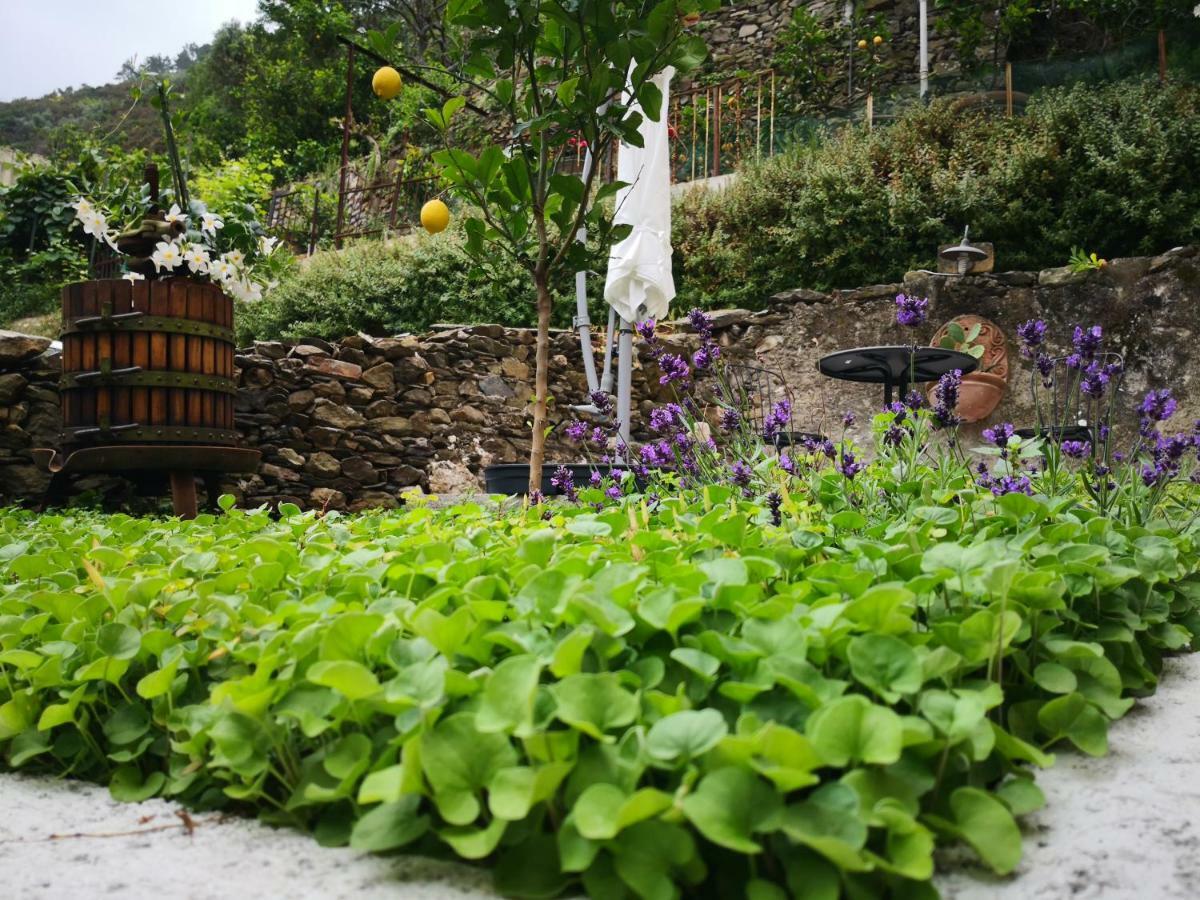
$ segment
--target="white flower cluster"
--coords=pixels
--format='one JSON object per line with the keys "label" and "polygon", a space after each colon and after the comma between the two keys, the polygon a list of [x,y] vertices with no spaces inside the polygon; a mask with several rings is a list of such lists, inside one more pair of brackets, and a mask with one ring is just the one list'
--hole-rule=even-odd
{"label": "white flower cluster", "polygon": [[[263,285],[251,278],[245,255],[241,250],[233,249],[214,257],[215,249],[203,243],[185,240],[182,235],[171,239],[158,242],[151,258],[157,272],[173,272],[185,264],[191,274],[208,276],[212,281],[222,284],[224,290],[239,300],[254,302],[263,298]],[[86,233],[104,241],[115,250],[115,230],[108,229],[106,217],[85,198],[79,198],[72,206],[76,211],[76,218]],[[206,212],[201,215],[200,231],[203,239],[214,240],[224,223],[214,214]],[[164,216],[166,223],[179,223],[186,228],[189,218],[176,204]],[[260,237],[259,252],[264,258],[270,256],[276,248],[279,239],[272,237]],[[122,277],[132,282],[145,279],[143,274],[129,272]]]}

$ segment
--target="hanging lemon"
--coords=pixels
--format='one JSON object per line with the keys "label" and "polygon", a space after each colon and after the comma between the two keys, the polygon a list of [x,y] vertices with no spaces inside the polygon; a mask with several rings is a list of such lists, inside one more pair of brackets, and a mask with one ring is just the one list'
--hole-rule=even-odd
{"label": "hanging lemon", "polygon": [[420,212],[420,223],[431,234],[436,234],[445,230],[449,224],[450,212],[446,204],[441,199],[432,199],[425,203]]}
{"label": "hanging lemon", "polygon": [[866,49],[869,43],[864,39],[860,39],[857,43],[858,49]]}
{"label": "hanging lemon", "polygon": [[873,39],[874,45],[878,46],[884,43],[884,39],[881,35],[876,35]]}
{"label": "hanging lemon", "polygon": [[372,79],[372,87],[377,96],[385,100],[389,100],[395,97],[400,91],[402,83],[400,74],[393,68],[389,66],[383,66],[376,71]]}

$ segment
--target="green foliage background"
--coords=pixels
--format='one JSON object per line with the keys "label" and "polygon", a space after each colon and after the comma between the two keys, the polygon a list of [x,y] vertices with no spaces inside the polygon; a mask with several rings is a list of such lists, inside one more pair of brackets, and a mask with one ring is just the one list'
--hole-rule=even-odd
{"label": "green foliage background", "polygon": [[969,224],[975,239],[995,242],[999,268],[1031,269],[1064,264],[1073,246],[1083,245],[1105,257],[1154,253],[1200,239],[1200,87],[1135,80],[1111,85],[1049,89],[1032,98],[1025,116],[1009,119],[986,113],[961,113],[945,101],[910,113],[888,127],[847,129],[818,144],[800,147],[742,172],[736,184],[721,192],[688,194],[674,211],[675,272],[683,304],[760,306],[773,292],[794,287],[825,289],[895,281],[910,269],[933,267],[938,244],[956,239]]}
{"label": "green foliage background", "polygon": [[[1043,804],[1031,767],[1051,765],[1056,745],[1105,754],[1108,724],[1156,686],[1164,655],[1184,650],[1200,628],[1200,563],[1195,528],[1098,516],[1083,496],[994,498],[952,465],[900,485],[879,463],[850,483],[828,470],[783,493],[784,523],[774,526],[766,506],[722,485],[648,505],[636,498],[595,513],[589,488],[581,505],[491,510],[473,504],[348,516],[234,511],[186,522],[91,514],[0,511],[0,766],[98,779],[123,801],[168,796],[201,809],[228,808],[311,830],[323,844],[450,855],[490,863],[502,894],[538,899],[582,890],[594,898],[738,898],[929,897],[935,842],[964,840],[995,873],[1011,873],[1022,856],[1017,819]],[[850,506],[851,492],[889,499]]]}

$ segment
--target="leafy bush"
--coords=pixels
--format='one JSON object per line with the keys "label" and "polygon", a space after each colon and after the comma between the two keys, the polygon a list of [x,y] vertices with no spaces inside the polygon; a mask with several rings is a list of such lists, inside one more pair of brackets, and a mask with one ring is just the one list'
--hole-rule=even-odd
{"label": "leafy bush", "polygon": [[1001,268],[1034,268],[1064,264],[1073,246],[1084,245],[1106,257],[1150,253],[1200,239],[1200,87],[1139,81],[1048,90],[1033,97],[1024,117],[1009,119],[984,113],[956,111],[947,101],[911,112],[893,125],[874,129],[849,128],[816,146],[803,147],[744,170],[736,183],[723,192],[687,194],[675,210],[676,279],[684,304],[761,306],[773,292],[794,287],[825,289],[898,280],[908,269],[934,266],[937,245],[957,239],[969,223],[973,238],[995,242]]}
{"label": "leafy bush", "polygon": [[[374,851],[448,853],[494,863],[497,887],[508,896],[545,898],[580,889],[597,898],[700,896],[927,896],[936,840],[965,840],[996,873],[1012,872],[1022,855],[1017,818],[1044,802],[1028,767],[1050,765],[1056,743],[1103,755],[1109,723],[1155,687],[1165,654],[1185,648],[1200,630],[1200,557],[1195,507],[1183,527],[1156,519],[1145,525],[1099,514],[1084,492],[1051,498],[978,489],[966,464],[926,467],[901,482],[890,464],[873,464],[849,479],[827,467],[779,485],[777,501],[750,500],[733,484],[650,503],[637,498],[597,511],[590,504],[493,510],[470,504],[352,516],[230,511],[185,522],[73,513],[0,512],[0,757],[7,766],[102,780],[119,800],[167,796],[198,807],[239,809],[313,830],[320,842]],[[1176,500],[1199,499],[1186,482]]]}
{"label": "leafy bush", "polygon": [[[435,236],[416,234],[385,242],[370,239],[351,243],[344,250],[318,253],[303,263],[260,303],[240,307],[238,323],[240,339],[311,336],[334,339],[360,331],[380,335],[423,330],[435,322],[493,322],[514,326],[530,326],[537,320],[534,299],[525,271],[501,258],[486,272],[478,270],[462,251],[460,232],[456,230]],[[569,324],[571,314],[566,304],[558,303],[559,324]]]}

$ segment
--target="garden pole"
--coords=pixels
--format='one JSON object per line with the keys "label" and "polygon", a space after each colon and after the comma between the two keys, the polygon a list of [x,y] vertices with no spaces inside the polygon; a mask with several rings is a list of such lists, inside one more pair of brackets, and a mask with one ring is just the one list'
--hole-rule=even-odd
{"label": "garden pole", "polygon": [[341,163],[339,181],[339,190],[335,234],[335,247],[340,249],[342,245],[342,235],[344,220],[350,132],[352,112],[352,97],[354,65],[356,46],[349,42],[346,81],[345,113],[343,123],[343,131],[341,149]]}
{"label": "garden pole", "polygon": [[[577,310],[573,323],[578,330],[581,344],[581,351],[589,393],[599,390],[591,336],[586,283],[587,272],[582,270],[575,273]],[[591,146],[585,148],[582,176],[582,181],[587,184],[594,162]],[[586,243],[587,235],[586,225],[581,225],[577,232],[576,238],[579,243]]]}
{"label": "garden pole", "polygon": [[920,97],[924,100],[928,92],[928,78],[929,74],[928,63],[928,27],[927,0],[918,0],[919,10],[919,62],[920,84]]}
{"label": "garden pole", "polygon": [[632,339],[633,329],[630,323],[623,318],[620,321],[619,337],[617,413],[619,440],[618,453],[622,462],[629,463],[628,450],[631,437],[632,349]]}
{"label": "garden pole", "polygon": [[605,393],[611,393],[613,385],[612,365],[613,351],[616,334],[616,310],[610,306],[607,326],[603,369],[599,389]]}

